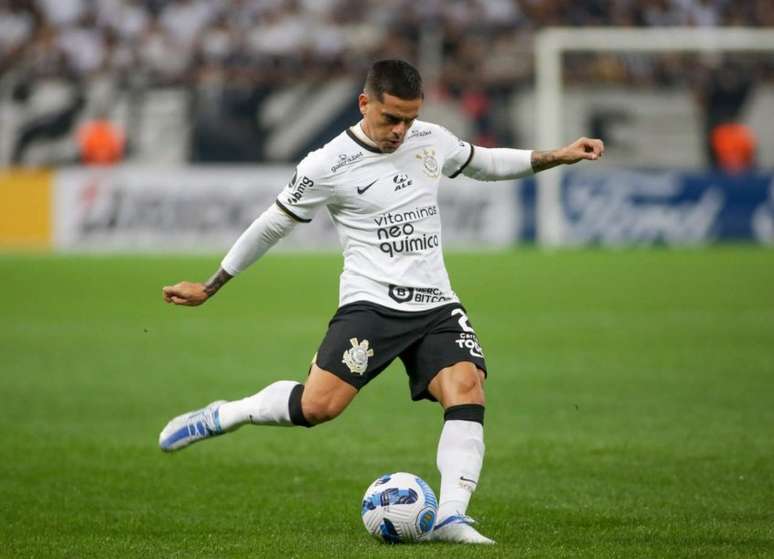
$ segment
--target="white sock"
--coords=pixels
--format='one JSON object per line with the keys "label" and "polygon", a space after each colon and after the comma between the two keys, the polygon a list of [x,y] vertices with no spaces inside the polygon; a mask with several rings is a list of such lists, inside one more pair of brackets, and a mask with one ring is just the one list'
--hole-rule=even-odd
{"label": "white sock", "polygon": [[485,447],[483,439],[483,425],[477,421],[455,420],[446,420],[439,441],[437,457],[437,466],[441,474],[441,485],[437,518],[441,520],[454,514],[465,515],[471,497],[476,488],[483,462]]}
{"label": "white sock", "polygon": [[248,397],[221,405],[219,409],[220,422],[223,430],[228,431],[248,423],[260,425],[276,425],[289,426],[293,424],[290,417],[289,408],[289,400],[291,391],[301,383],[290,381],[278,381],[268,386],[256,394]]}

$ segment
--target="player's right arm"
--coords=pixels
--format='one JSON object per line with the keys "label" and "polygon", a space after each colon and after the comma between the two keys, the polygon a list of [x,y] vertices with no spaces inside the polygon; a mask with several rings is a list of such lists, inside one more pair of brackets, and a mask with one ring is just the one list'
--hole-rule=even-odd
{"label": "player's right arm", "polygon": [[163,297],[166,303],[188,306],[198,306],[205,302],[231,279],[255,262],[282,238],[289,234],[298,223],[309,223],[318,208],[327,202],[331,191],[309,175],[317,177],[315,162],[319,159],[310,155],[301,162],[289,184],[280,194],[274,204],[261,214],[242,234],[223,259],[219,270],[203,283],[183,281],[163,288]]}
{"label": "player's right arm", "polygon": [[163,288],[163,297],[166,303],[188,306],[199,306],[216,294],[219,289],[235,276],[255,262],[283,237],[290,233],[298,222],[291,217],[275,203],[262,213],[240,236],[222,260],[220,268],[205,283],[183,281]]}

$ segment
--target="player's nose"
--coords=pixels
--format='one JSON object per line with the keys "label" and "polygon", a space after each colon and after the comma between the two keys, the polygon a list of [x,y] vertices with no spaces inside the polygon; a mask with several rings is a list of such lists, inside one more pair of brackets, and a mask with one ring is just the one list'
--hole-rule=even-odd
{"label": "player's nose", "polygon": [[402,122],[393,127],[392,132],[395,137],[399,139],[401,138],[405,135],[407,128],[406,123]]}

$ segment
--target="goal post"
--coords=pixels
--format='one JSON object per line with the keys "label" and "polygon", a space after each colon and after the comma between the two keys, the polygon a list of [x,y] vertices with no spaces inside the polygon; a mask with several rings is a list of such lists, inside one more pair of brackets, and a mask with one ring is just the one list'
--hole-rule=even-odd
{"label": "goal post", "polygon": [[[561,146],[574,139],[563,137],[562,120],[562,57],[564,53],[575,51],[614,52],[774,52],[774,29],[757,29],[737,27],[696,28],[692,27],[644,28],[617,28],[605,27],[571,28],[558,27],[545,29],[537,34],[535,46],[536,87],[537,105],[536,140],[540,150]],[[561,195],[562,167],[557,168],[537,174],[537,240],[540,245],[551,247],[565,245],[564,224]]]}

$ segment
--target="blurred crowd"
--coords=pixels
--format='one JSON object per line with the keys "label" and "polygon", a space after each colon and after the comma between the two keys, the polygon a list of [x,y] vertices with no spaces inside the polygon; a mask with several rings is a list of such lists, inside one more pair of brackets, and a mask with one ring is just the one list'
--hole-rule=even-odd
{"label": "blurred crowd", "polygon": [[[774,11],[770,0],[593,0],[579,2],[572,0],[386,0],[0,0],[0,75],[12,69],[34,76],[82,77],[105,72],[127,78],[140,76],[154,84],[185,84],[213,78],[267,80],[276,83],[362,71],[364,65],[375,57],[399,56],[419,61],[429,38],[439,44],[442,57],[436,78],[449,88],[464,87],[474,76],[483,87],[528,80],[532,77],[531,40],[533,30],[555,25],[588,26],[718,26],[723,25],[774,26]],[[613,80],[670,80],[670,73],[657,65],[618,64],[604,57],[582,67],[582,76]]]}
{"label": "blurred crowd", "polygon": [[[119,88],[137,93],[152,87],[178,86],[191,92],[190,110],[193,133],[191,156],[194,161],[262,160],[264,133],[254,121],[257,109],[272,91],[287,85],[346,76],[360,81],[370,63],[377,58],[400,57],[416,63],[424,74],[431,94],[457,102],[475,130],[473,140],[483,145],[510,144],[518,137],[505,118],[512,94],[534,83],[533,41],[535,31],[550,26],[727,26],[774,27],[772,0],[466,0],[0,0],[0,84],[15,100],[23,103],[38,80],[58,77],[73,84],[76,91],[68,107],[24,126],[15,143],[13,161],[24,162],[24,150],[43,134],[55,136],[67,133],[82,112],[84,84],[96,78],[107,78]],[[697,96],[707,115],[707,130],[737,114],[752,82],[774,79],[774,57],[743,55],[735,66],[728,87],[714,87],[722,81],[705,59],[689,54],[605,54],[573,53],[565,57],[564,76],[568,82],[660,86],[683,85],[705,93]],[[102,160],[120,159],[125,140],[117,134]],[[221,135],[225,123],[230,123],[227,138]]]}

